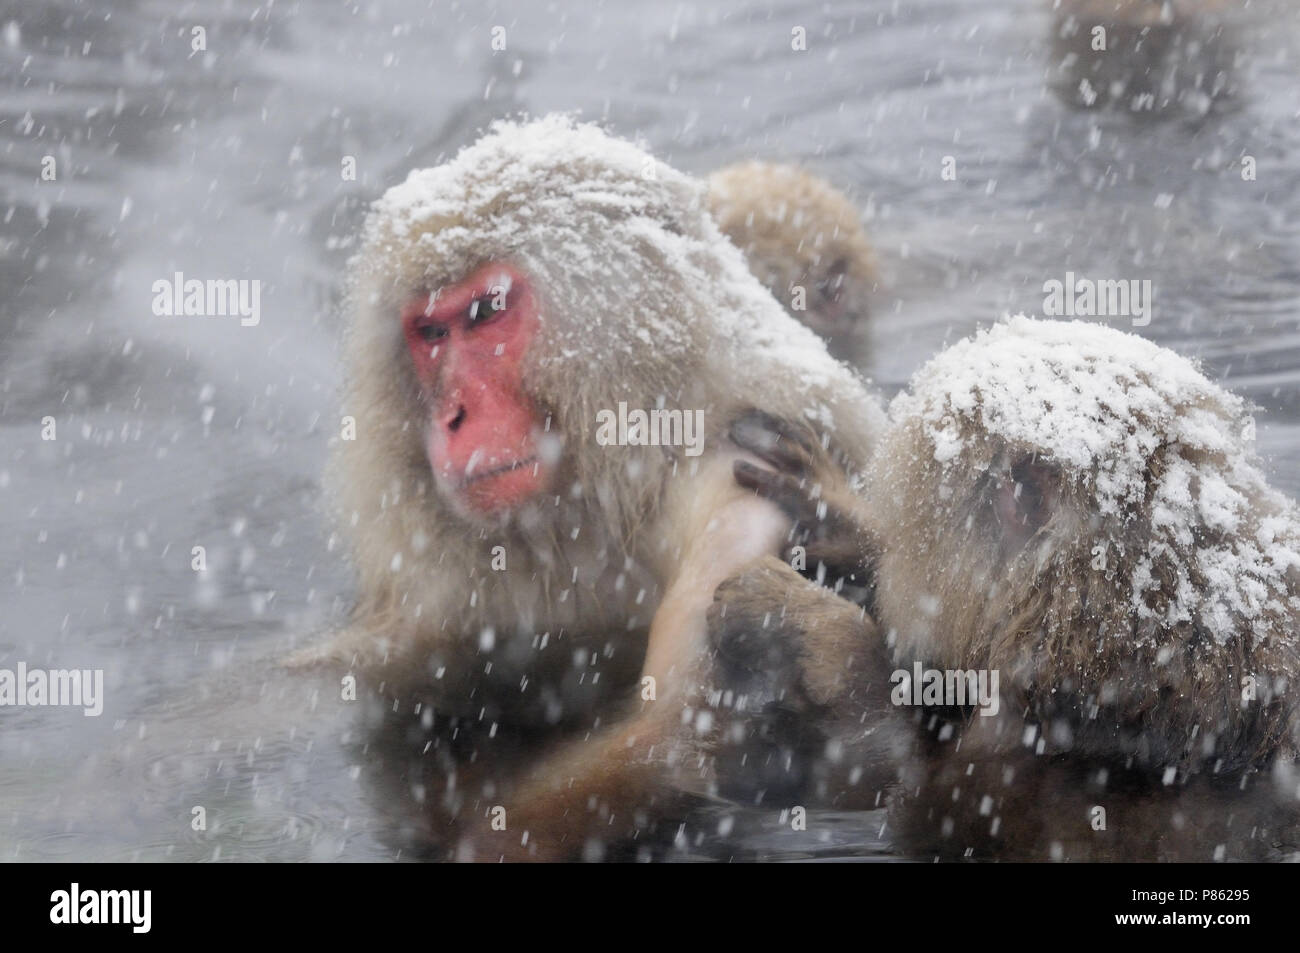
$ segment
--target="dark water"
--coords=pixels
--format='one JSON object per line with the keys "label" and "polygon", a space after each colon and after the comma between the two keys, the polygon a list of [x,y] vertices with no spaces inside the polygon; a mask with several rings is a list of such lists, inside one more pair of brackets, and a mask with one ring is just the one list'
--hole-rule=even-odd
{"label": "dark water", "polygon": [[[1245,3],[1231,14],[1231,94],[1208,105],[1191,95],[1153,116],[1067,105],[1051,44],[1051,0],[903,0],[850,3],[571,4],[163,2],[0,1],[0,664],[105,669],[107,698],[102,718],[51,708],[0,709],[0,856],[9,859],[377,859],[418,855],[419,824],[397,807],[387,759],[332,702],[338,688],[283,674],[273,662],[341,616],[350,580],[323,515],[319,476],[337,395],[336,293],[363,204],[414,166],[435,163],[498,114],[580,109],[692,172],[748,155],[802,160],[854,191],[883,263],[871,374],[891,392],[936,348],[1009,310],[1041,311],[1043,281],[1065,274],[1152,278],[1156,313],[1143,334],[1205,361],[1209,371],[1261,405],[1259,441],[1277,483],[1300,492],[1300,17],[1291,0]],[[818,847],[783,836],[765,816],[710,808],[682,856],[880,856],[890,849],[880,813],[820,815]],[[153,316],[151,284],[176,272],[261,279],[261,323]],[[807,29],[808,51],[790,51],[791,27]],[[191,571],[193,546],[206,547],[208,572]],[[507,51],[491,52],[491,28],[506,27]],[[1241,156],[1257,159],[1257,180],[1242,181]],[[43,417],[56,418],[58,440],[40,440]],[[191,830],[193,807],[206,808],[208,830]],[[957,160],[956,182],[938,174],[945,155]],[[343,156],[356,157],[356,181],[340,177]],[[193,27],[205,28],[207,51],[192,52]],[[41,181],[44,157],[54,157],[57,179]]]}

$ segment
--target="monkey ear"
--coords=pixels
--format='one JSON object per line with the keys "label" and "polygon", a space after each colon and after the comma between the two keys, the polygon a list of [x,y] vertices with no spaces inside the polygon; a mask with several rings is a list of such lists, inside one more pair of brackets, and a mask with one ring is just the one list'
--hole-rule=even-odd
{"label": "monkey ear", "polygon": [[1060,475],[1055,468],[1033,456],[1023,456],[1014,462],[996,490],[995,509],[1005,531],[1022,542],[1026,541],[1048,522],[1060,501]]}

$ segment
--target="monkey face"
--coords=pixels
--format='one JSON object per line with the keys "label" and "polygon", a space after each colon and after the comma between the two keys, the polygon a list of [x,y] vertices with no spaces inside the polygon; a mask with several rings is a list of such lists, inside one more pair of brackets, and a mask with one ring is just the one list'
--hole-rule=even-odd
{"label": "monkey face", "polygon": [[522,365],[538,325],[538,306],[528,277],[507,262],[490,262],[458,281],[409,300],[401,310],[402,327],[423,401],[428,410],[424,441],[428,461],[440,492],[460,510],[479,515],[501,515],[532,499],[547,489],[553,474],[554,454],[549,452],[540,413],[523,385]]}
{"label": "monkey face", "polygon": [[869,286],[868,278],[843,255],[835,256],[823,254],[810,263],[798,283],[807,288],[808,295],[807,310],[800,316],[811,329],[826,338],[849,334],[867,316],[865,301]]}
{"label": "monkey face", "polygon": [[989,508],[994,518],[994,536],[1004,556],[1012,555],[1025,547],[1048,522],[1061,500],[1061,476],[1057,468],[1029,453],[1014,455],[1002,453],[994,466],[987,471],[980,490],[984,502]]}

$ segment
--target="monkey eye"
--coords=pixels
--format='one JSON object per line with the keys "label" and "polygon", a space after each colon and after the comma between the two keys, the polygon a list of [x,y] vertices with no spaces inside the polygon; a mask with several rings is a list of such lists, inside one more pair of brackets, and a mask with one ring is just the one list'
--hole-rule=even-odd
{"label": "monkey eye", "polygon": [[1052,466],[1032,457],[1025,457],[1015,463],[997,479],[997,511],[1004,527],[1012,532],[1023,543],[1049,521],[1059,502],[1060,496],[1060,476]]}
{"label": "monkey eye", "polygon": [[843,280],[843,276],[838,276],[833,279],[825,279],[818,283],[818,292],[823,300],[832,301],[839,297]]}
{"label": "monkey eye", "polygon": [[507,303],[502,294],[495,294],[474,299],[470,304],[467,312],[468,322],[471,327],[479,325],[487,321],[506,310]]}
{"label": "monkey eye", "polygon": [[437,324],[430,323],[417,326],[416,331],[417,335],[423,340],[429,342],[437,340],[446,337],[448,332],[446,328]]}
{"label": "monkey eye", "polygon": [[842,290],[848,267],[847,262],[843,259],[837,259],[829,268],[822,279],[818,282],[817,289],[822,298],[826,300],[833,300],[837,298]]}

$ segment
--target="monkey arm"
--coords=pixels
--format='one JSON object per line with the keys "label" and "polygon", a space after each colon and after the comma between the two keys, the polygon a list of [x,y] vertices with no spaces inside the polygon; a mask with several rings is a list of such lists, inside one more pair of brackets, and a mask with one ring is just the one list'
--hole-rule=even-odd
{"label": "monkey arm", "polygon": [[457,853],[459,859],[483,861],[551,861],[602,856],[604,842],[628,839],[644,828],[647,816],[671,816],[677,799],[670,786],[661,782],[676,766],[694,761],[693,746],[679,729],[682,709],[652,701],[627,721],[583,741],[570,742],[552,752],[518,782],[502,802],[501,828],[495,828],[488,817],[476,821],[473,829],[465,832]]}
{"label": "monkey arm", "polygon": [[878,806],[885,790],[892,785],[910,744],[909,724],[890,700],[892,664],[874,622],[863,608],[806,579],[780,559],[768,556],[720,585],[709,613],[710,638],[714,649],[713,677],[727,708],[718,715],[725,741],[716,746],[714,776],[720,792],[748,804],[760,796],[770,803],[785,798],[841,808]]}
{"label": "monkey arm", "polygon": [[788,522],[774,506],[729,484],[730,458],[720,457],[691,484],[689,498],[681,504],[682,558],[651,623],[642,681],[650,696],[636,714],[590,739],[571,743],[546,758],[516,786],[505,807],[505,830],[470,834],[461,851],[477,858],[523,860],[563,859],[607,839],[627,837],[638,829],[637,812],[652,808],[660,816],[674,795],[671,779],[675,772],[698,770],[708,761],[700,756],[714,738],[711,718],[696,718],[708,655],[708,615],[719,583],[777,549],[788,531]]}
{"label": "monkey arm", "polygon": [[[728,500],[715,508],[707,519],[692,520],[692,525],[699,528],[686,543],[686,551],[675,578],[669,587],[651,625],[642,675],[668,688],[684,674],[689,676],[693,664],[707,643],[706,615],[713,602],[715,591],[723,581],[766,555],[777,551],[788,533],[789,523],[775,507],[755,497],[735,494],[733,489]],[[685,672],[678,670],[683,662],[688,666]]]}

